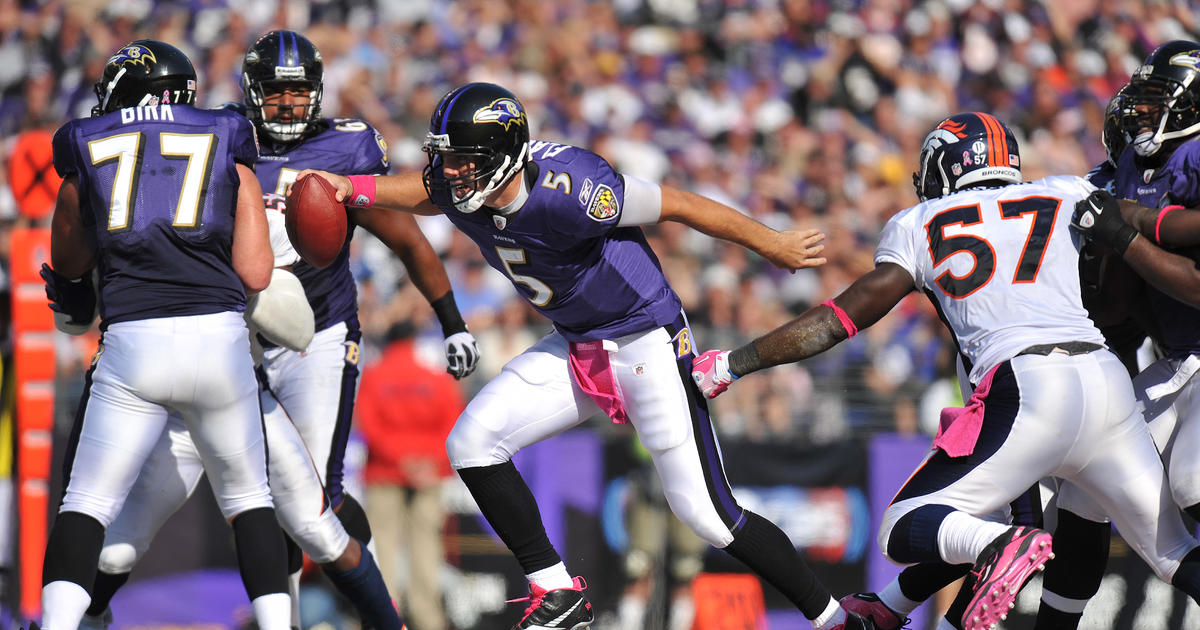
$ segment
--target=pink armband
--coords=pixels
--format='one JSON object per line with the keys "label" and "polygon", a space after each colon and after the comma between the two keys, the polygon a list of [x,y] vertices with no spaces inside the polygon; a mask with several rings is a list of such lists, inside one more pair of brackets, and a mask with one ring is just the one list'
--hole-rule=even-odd
{"label": "pink armband", "polygon": [[352,188],[346,203],[351,206],[365,208],[370,207],[375,203],[376,193],[376,185],[375,176],[371,175],[350,175],[348,178]]}
{"label": "pink armband", "polygon": [[852,337],[858,333],[858,329],[845,311],[834,303],[831,298],[820,304],[830,307],[834,312],[840,322],[848,334],[848,338]]}
{"label": "pink armband", "polygon": [[1157,216],[1155,228],[1155,241],[1161,245],[1160,231],[1162,222],[1167,214],[1172,211],[1182,209],[1185,207],[1177,204],[1171,204],[1173,205],[1168,205],[1162,208]]}

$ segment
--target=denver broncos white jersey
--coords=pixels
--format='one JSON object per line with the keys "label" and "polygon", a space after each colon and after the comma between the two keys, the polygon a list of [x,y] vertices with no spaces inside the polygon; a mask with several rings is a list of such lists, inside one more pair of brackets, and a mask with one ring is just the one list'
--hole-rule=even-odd
{"label": "denver broncos white jersey", "polygon": [[1074,176],[1054,176],[1026,183],[996,188],[969,189],[918,204],[893,216],[885,227],[875,255],[875,263],[895,263],[909,271],[917,288],[925,292],[937,307],[953,333],[970,370],[970,380],[975,384],[993,367],[1033,345],[1074,341],[1104,344],[1104,338],[1090,320],[1081,302],[1077,262],[1082,241],[1069,227],[1075,203],[1096,189],[1085,179]]}

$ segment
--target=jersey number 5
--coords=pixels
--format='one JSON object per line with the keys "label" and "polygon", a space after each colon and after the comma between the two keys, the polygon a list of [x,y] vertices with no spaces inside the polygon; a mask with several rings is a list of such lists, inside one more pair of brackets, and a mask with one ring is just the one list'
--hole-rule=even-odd
{"label": "jersey number 5", "polygon": [[[949,269],[936,278],[936,283],[948,296],[958,299],[966,297],[986,285],[992,279],[996,264],[995,250],[989,241],[979,236],[967,234],[948,236],[944,233],[947,227],[956,225],[967,226],[982,223],[982,212],[979,204],[950,208],[935,215],[926,226],[930,254],[935,267],[956,253],[965,252],[973,257],[974,263],[968,272],[956,277]],[[1019,218],[1032,213],[1033,220],[1012,280],[1013,283],[1031,283],[1036,281],[1046,247],[1053,230],[1058,209],[1063,200],[1051,197],[1035,196],[1017,200],[1006,200],[999,202],[1001,216],[1004,220]]]}
{"label": "jersey number 5", "polygon": [[[108,219],[108,231],[119,232],[130,229],[135,200],[134,192],[139,176],[145,141],[141,131],[116,135],[89,142],[88,146],[93,167],[116,161],[117,167],[112,186]],[[159,133],[160,154],[169,159],[185,159],[187,163],[173,221],[173,227],[196,228],[207,189],[212,163],[212,148],[215,138],[212,134]]]}

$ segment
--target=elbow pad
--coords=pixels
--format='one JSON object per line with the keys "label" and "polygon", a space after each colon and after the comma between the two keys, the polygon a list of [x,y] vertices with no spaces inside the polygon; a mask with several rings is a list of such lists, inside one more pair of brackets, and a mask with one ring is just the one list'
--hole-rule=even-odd
{"label": "elbow pad", "polygon": [[315,321],[313,312],[298,278],[289,271],[279,268],[274,268],[268,287],[248,300],[245,317],[252,330],[262,334],[272,342],[298,352],[306,350],[314,334]]}

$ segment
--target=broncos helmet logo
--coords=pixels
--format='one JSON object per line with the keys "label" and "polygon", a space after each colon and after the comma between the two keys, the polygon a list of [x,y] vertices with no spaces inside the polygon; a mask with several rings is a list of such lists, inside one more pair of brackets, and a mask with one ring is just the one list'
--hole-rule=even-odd
{"label": "broncos helmet logo", "polygon": [[514,100],[507,98],[501,98],[494,101],[489,105],[475,111],[472,120],[476,123],[495,123],[501,125],[506,132],[512,124],[526,125],[526,114]]}
{"label": "broncos helmet logo", "polygon": [[158,61],[153,51],[142,45],[138,44],[132,44],[121,49],[108,60],[107,65],[112,65],[123,66],[140,64],[149,69],[153,63],[157,65]]}
{"label": "broncos helmet logo", "polygon": [[966,138],[965,129],[967,125],[963,122],[947,119],[940,124],[936,129],[948,131],[958,139],[962,139]]}

